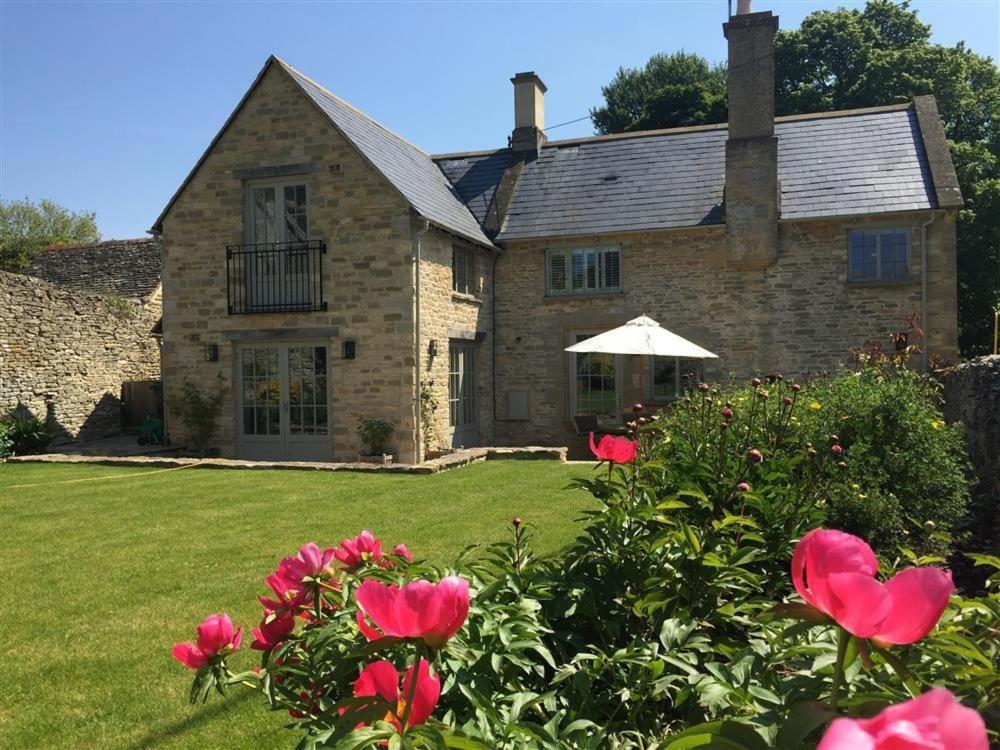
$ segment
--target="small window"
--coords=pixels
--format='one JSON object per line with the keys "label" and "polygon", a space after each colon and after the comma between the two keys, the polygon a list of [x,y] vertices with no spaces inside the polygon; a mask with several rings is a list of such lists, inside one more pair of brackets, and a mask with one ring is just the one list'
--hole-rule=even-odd
{"label": "small window", "polygon": [[653,402],[662,402],[671,401],[677,397],[681,390],[681,374],[680,359],[675,357],[665,357],[654,356],[646,358],[647,366],[644,398]]}
{"label": "small window", "polygon": [[600,292],[615,292],[621,290],[620,248],[572,248],[570,249],[549,249],[547,255],[547,293],[555,295],[566,294],[582,294]]}
{"label": "small window", "polygon": [[909,259],[909,230],[904,228],[889,228],[873,230],[852,230],[849,234],[849,269],[848,280],[853,282],[866,281],[908,281],[910,276]]}
{"label": "small window", "polygon": [[472,295],[478,294],[478,277],[476,265],[476,250],[468,245],[454,244],[452,258],[453,292]]}

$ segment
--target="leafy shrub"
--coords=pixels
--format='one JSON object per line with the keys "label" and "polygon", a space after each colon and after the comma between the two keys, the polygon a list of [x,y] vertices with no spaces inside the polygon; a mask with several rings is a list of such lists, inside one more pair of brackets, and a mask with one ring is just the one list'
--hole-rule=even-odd
{"label": "leafy shrub", "polygon": [[363,444],[366,454],[371,456],[384,454],[387,442],[394,431],[394,426],[384,420],[370,419],[361,419],[357,431]]}
{"label": "leafy shrub", "polygon": [[[803,433],[817,441],[825,434],[837,434],[849,458],[845,484],[854,491],[834,493],[830,498],[831,514],[844,530],[865,536],[878,548],[890,552],[902,542],[920,552],[946,553],[951,547],[950,543],[968,509],[971,468],[965,450],[961,425],[946,425],[940,406],[939,386],[934,380],[902,367],[889,376],[878,368],[866,367],[856,372],[842,371],[830,379],[811,384],[811,400],[822,408],[807,410],[803,416]],[[868,500],[869,507],[862,509],[859,500]]]}
{"label": "leafy shrub", "polygon": [[[192,701],[240,683],[260,692],[272,710],[287,710],[305,748],[454,748],[504,750],[594,748],[680,750],[697,746],[747,750],[812,747],[833,717],[866,715],[936,687],[948,689],[999,727],[1000,590],[995,582],[985,598],[951,596],[950,576],[930,567],[942,560],[903,549],[903,560],[920,568],[904,574],[916,583],[901,597],[875,581],[890,579],[899,560],[883,554],[877,571],[863,554],[850,556],[852,592],[841,599],[794,598],[789,570],[794,552],[823,520],[833,493],[850,491],[852,451],[830,436],[808,440],[804,412],[815,397],[811,389],[780,381],[723,391],[705,386],[685,396],[669,414],[647,417],[637,410],[632,427],[638,458],[626,464],[602,464],[592,477],[576,483],[599,499],[579,539],[557,559],[534,559],[525,525],[515,518],[512,541],[491,547],[475,558],[471,548],[446,570],[413,561],[405,547],[386,555],[367,531],[326,551],[308,544],[265,579],[277,598],[268,601],[252,647],[263,652],[257,669],[234,673],[228,668],[239,639],[228,622],[205,621],[221,635],[192,657],[193,644],[175,646],[176,658],[195,669]],[[889,634],[881,618],[860,636],[846,630],[852,618],[899,610],[906,626],[919,622],[912,638]],[[887,602],[885,611],[857,595],[863,589]],[[469,610],[459,606],[460,579],[468,583]],[[979,554],[974,561],[1000,570],[1000,558]],[[369,691],[373,669],[382,673],[381,688]],[[400,686],[400,672],[408,667],[419,675]],[[414,670],[422,658],[430,662],[427,673]]]}
{"label": "leafy shrub", "polygon": [[29,455],[43,453],[47,448],[53,437],[50,431],[44,422],[35,417],[11,419],[0,423],[0,455],[4,456],[15,455]]}
{"label": "leafy shrub", "polygon": [[175,403],[178,415],[187,428],[189,440],[193,449],[200,455],[204,455],[215,436],[218,428],[218,420],[221,414],[222,405],[225,395],[224,384],[226,380],[219,374],[216,389],[205,395],[192,380],[185,378],[182,386],[181,397]]}

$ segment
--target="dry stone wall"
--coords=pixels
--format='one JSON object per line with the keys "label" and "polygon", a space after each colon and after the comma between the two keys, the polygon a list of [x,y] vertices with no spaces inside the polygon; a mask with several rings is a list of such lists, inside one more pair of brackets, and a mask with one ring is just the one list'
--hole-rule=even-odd
{"label": "dry stone wall", "polygon": [[58,441],[98,438],[116,434],[121,431],[121,391],[124,382],[158,380],[160,376],[159,340],[151,333],[162,315],[158,295],[145,304],[114,297],[85,294],[58,287],[33,277],[0,272],[0,412],[4,417],[15,410],[50,420]]}

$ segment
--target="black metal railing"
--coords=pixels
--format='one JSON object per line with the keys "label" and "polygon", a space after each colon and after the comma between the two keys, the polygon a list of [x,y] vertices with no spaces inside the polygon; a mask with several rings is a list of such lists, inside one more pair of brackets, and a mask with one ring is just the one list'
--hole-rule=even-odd
{"label": "black metal railing", "polygon": [[327,310],[327,304],[323,297],[322,259],[326,252],[326,243],[316,240],[302,241],[230,245],[226,246],[227,268],[227,290],[229,314],[280,312],[309,312]]}

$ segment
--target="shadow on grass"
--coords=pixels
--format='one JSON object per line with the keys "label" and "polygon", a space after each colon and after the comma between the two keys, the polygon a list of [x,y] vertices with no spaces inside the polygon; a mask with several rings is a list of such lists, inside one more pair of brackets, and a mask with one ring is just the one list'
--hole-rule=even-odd
{"label": "shadow on grass", "polygon": [[260,694],[252,691],[241,691],[208,705],[203,705],[200,711],[194,715],[174,722],[162,728],[152,732],[145,737],[128,746],[128,750],[149,750],[158,746],[165,741],[175,738],[185,733],[198,728],[206,723],[219,717],[251,698],[259,697]]}

